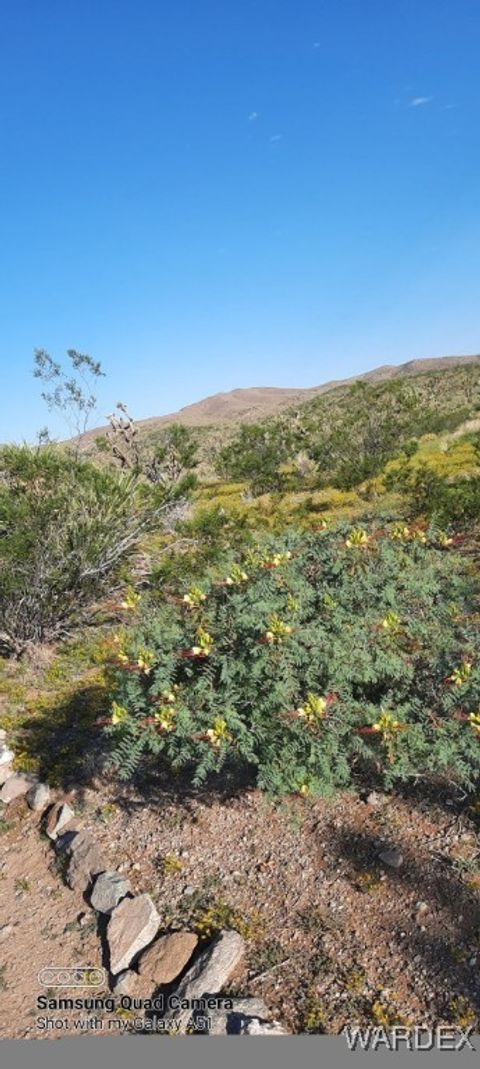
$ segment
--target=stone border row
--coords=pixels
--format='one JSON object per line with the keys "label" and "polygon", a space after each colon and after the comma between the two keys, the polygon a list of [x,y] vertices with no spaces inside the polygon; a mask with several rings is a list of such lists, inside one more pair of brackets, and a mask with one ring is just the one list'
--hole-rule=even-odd
{"label": "stone border row", "polygon": [[29,807],[40,814],[40,826],[52,842],[68,887],[80,891],[99,920],[99,932],[103,927],[108,954],[110,987],[114,995],[131,996],[140,1003],[162,1007],[163,1031],[181,1033],[202,1031],[208,1034],[285,1035],[287,1031],[271,1015],[263,1000],[258,998],[229,998],[221,994],[244,955],[245,941],[236,930],[223,930],[206,946],[199,947],[197,935],[188,929],[160,934],[160,918],[150,894],[133,894],[129,881],[122,873],[108,869],[97,844],[88,831],[76,822],[73,807],[65,800],[53,801],[50,787],[31,773],[13,771],[14,752],[8,749],[5,730],[0,728],[0,801],[6,806],[23,795]]}

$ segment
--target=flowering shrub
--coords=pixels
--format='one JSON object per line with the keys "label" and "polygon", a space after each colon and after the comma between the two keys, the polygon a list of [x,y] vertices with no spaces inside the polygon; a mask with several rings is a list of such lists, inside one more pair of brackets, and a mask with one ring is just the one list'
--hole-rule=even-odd
{"label": "flowering shrub", "polygon": [[162,755],[163,767],[190,768],[195,785],[226,765],[249,766],[259,787],[275,792],[324,793],[349,783],[356,771],[382,773],[387,786],[400,779],[433,775],[472,785],[480,768],[480,705],[479,624],[474,612],[476,591],[471,573],[457,549],[423,538],[399,537],[397,528],[356,532],[341,526],[315,535],[289,534],[280,544],[260,546],[241,559],[226,558],[221,572],[204,576],[201,599],[178,587],[169,591],[163,604],[137,606],[138,626],[126,629],[112,651],[114,690],[111,720],[106,729],[113,739],[113,759],[122,777],[132,774],[144,754]]}

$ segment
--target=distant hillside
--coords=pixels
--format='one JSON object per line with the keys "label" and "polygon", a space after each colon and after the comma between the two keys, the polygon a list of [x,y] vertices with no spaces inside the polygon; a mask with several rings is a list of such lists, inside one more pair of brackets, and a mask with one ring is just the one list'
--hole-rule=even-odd
{"label": "distant hillside", "polygon": [[[438,358],[412,360],[400,365],[384,365],[361,375],[342,380],[334,380],[312,388],[292,388],[258,387],[239,389],[213,395],[193,404],[184,407],[177,412],[139,421],[137,425],[148,433],[175,422],[193,427],[230,426],[247,422],[254,422],[273,416],[290,407],[296,407],[321,395],[359,381],[378,383],[396,378],[402,378],[421,375],[427,372],[442,371],[460,365],[476,363],[480,366],[480,355],[472,356],[453,356]],[[86,442],[103,433],[106,428],[99,428],[86,435]]]}

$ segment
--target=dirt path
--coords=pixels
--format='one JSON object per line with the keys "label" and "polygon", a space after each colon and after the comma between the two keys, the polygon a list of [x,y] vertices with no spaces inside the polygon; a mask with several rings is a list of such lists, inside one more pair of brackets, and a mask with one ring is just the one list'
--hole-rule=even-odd
{"label": "dirt path", "polygon": [[[128,874],[133,889],[151,893],[165,927],[192,925],[207,937],[217,925],[238,927],[247,938],[248,954],[231,990],[244,994],[261,995],[278,1017],[294,1030],[338,1032],[348,1023],[478,1023],[480,1004],[480,867],[476,815],[456,809],[453,798],[435,802],[389,799],[378,795],[366,801],[347,793],[331,802],[294,799],[274,806],[255,790],[232,798],[191,797],[182,801],[158,790],[146,797],[132,789],[112,787],[89,793],[75,806],[83,824],[88,827],[112,864]],[[0,923],[11,926],[0,939],[2,998],[1,1036],[52,1039],[36,1027],[39,970],[49,965],[102,965],[94,918],[83,898],[62,885],[50,843],[39,835],[38,818],[19,800],[5,814],[8,825],[0,839]],[[378,858],[385,847],[397,850],[403,858],[397,870]]]}

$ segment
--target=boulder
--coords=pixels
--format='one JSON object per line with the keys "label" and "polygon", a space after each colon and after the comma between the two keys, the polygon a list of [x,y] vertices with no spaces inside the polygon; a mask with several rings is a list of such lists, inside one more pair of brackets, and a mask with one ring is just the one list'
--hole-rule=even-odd
{"label": "boulder", "polygon": [[29,806],[33,811],[42,811],[48,803],[50,799],[50,789],[47,784],[40,782],[29,789],[26,795],[26,799]]}
{"label": "boulder", "polygon": [[233,998],[233,1009],[220,1009],[213,1011],[205,1011],[204,1016],[208,1016],[210,1024],[208,1031],[208,1035],[217,1035],[240,1034],[243,1025],[254,1017],[265,1022],[270,1016],[269,1010],[263,1000],[259,998]]}
{"label": "boulder", "polygon": [[112,912],[108,925],[107,934],[110,956],[110,970],[113,975],[120,973],[127,969],[142,950],[151,943],[157,933],[160,923],[160,919],[154,904],[148,893],[131,898],[124,898]]}
{"label": "boulder", "polygon": [[89,888],[93,877],[106,870],[106,865],[95,842],[86,830],[80,830],[75,833],[66,847],[66,851],[70,858],[66,875],[67,884],[70,888],[85,891]]}
{"label": "boulder", "polygon": [[37,776],[26,772],[13,772],[5,781],[0,791],[0,800],[6,804],[8,804],[18,797],[24,796],[37,781]]}
{"label": "boulder", "polygon": [[[174,994],[181,1000],[186,1000],[190,1003],[195,999],[209,994],[214,995],[220,992],[230,978],[244,954],[245,948],[244,939],[236,931],[222,930],[212,943],[200,953],[175,990]],[[178,1009],[171,1015],[178,1023],[179,1032],[185,1031],[191,1018],[192,1014],[190,1009]]]}
{"label": "boulder", "polygon": [[98,912],[106,914],[110,914],[117,905],[130,891],[130,884],[128,880],[117,872],[113,871],[106,871],[100,873],[96,878],[90,898],[90,902],[93,908]]}
{"label": "boulder", "polygon": [[141,956],[138,967],[139,974],[149,978],[158,985],[168,984],[177,978],[187,964],[198,942],[198,937],[190,931],[178,931],[163,936],[156,940]]}
{"label": "boulder", "polygon": [[56,840],[60,832],[74,817],[74,811],[67,803],[59,802],[52,806],[48,814],[45,829],[47,835],[52,841]]}

